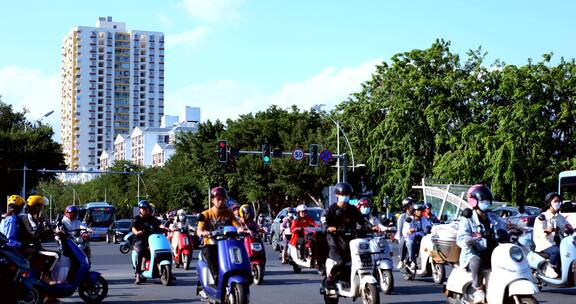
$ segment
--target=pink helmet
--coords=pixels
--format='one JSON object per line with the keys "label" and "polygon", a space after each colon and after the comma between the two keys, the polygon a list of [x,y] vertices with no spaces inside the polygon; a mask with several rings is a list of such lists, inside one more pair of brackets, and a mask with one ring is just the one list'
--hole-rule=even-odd
{"label": "pink helmet", "polygon": [[475,208],[478,206],[478,202],[480,201],[487,200],[491,202],[492,204],[493,196],[490,190],[486,185],[481,184],[477,184],[472,186],[468,189],[466,197],[467,201],[471,208]]}

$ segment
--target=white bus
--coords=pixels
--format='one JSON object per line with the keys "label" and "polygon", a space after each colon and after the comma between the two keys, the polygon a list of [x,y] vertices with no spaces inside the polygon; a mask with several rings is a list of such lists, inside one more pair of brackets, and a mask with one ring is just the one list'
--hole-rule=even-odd
{"label": "white bus", "polygon": [[564,204],[562,205],[561,212],[572,226],[572,227],[576,227],[576,170],[570,170],[561,172],[558,177],[558,193],[562,196],[564,200]]}

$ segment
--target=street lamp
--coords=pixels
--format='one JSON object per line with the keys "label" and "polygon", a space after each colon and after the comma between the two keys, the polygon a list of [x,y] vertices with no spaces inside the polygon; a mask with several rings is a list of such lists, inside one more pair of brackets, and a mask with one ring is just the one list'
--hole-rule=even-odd
{"label": "street lamp", "polygon": [[[337,177],[337,181],[340,182],[340,157],[341,159],[340,150],[340,131],[343,134],[346,141],[351,154],[352,164],[351,168],[354,170],[356,167],[352,148],[348,138],[345,132],[341,129],[340,124],[340,123],[334,120],[331,116],[327,115],[326,116],[336,125],[337,129],[337,156],[338,154],[337,161],[337,173],[338,171]],[[323,104],[318,104],[314,106],[313,105],[312,109],[318,112],[320,112],[322,107],[325,105]]]}
{"label": "street lamp", "polygon": [[[24,159],[23,174],[23,184],[21,192],[21,195],[24,199],[26,196],[26,171],[29,170],[26,166],[26,162]],[[54,113],[54,110],[52,110],[44,114],[39,120],[38,118],[39,123],[42,119],[47,117]],[[27,125],[25,121],[24,125],[25,129],[25,133],[27,130]],[[24,146],[26,152],[26,145],[25,147]]]}

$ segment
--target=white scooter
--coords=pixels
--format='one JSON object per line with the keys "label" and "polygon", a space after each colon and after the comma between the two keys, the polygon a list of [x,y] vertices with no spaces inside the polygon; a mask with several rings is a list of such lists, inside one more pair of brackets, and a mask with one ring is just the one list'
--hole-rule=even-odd
{"label": "white scooter", "polygon": [[560,258],[561,272],[559,278],[551,278],[544,275],[544,272],[548,266],[549,262],[547,254],[537,253],[533,249],[528,252],[527,257],[529,265],[533,269],[535,278],[536,278],[540,287],[544,284],[556,287],[574,287],[576,279],[576,237],[575,233],[570,235],[565,235],[561,242],[559,247],[560,251]]}
{"label": "white scooter", "polygon": [[[363,304],[380,304],[379,293],[376,280],[373,275],[374,267],[370,245],[370,239],[366,238],[356,238],[349,242],[351,257],[350,277],[348,282],[339,278],[333,289],[326,286],[326,278],[324,278],[320,292],[323,296],[326,304],[337,304],[340,297],[354,298],[361,297]],[[330,273],[336,262],[329,257],[326,261],[326,273]]]}
{"label": "white scooter", "polygon": [[324,275],[325,264],[327,252],[320,252],[327,250],[322,250],[318,243],[322,244],[325,243],[323,228],[317,227],[306,227],[305,229],[299,228],[297,229],[302,229],[301,236],[303,238],[308,239],[303,246],[311,246],[304,249],[305,255],[300,257],[299,249],[290,243],[288,243],[289,264],[292,265],[294,273],[300,273],[303,268],[315,268],[320,275]]}
{"label": "white scooter", "polygon": [[418,257],[419,261],[416,266],[416,269],[412,269],[409,264],[405,268],[404,275],[404,279],[409,280],[413,280],[417,276],[426,277],[431,275],[434,283],[438,284],[442,284],[444,281],[446,272],[445,270],[444,263],[441,263],[434,260],[432,256],[434,245],[431,234],[427,234],[422,238]]}
{"label": "white scooter", "polygon": [[394,286],[394,278],[392,274],[393,267],[393,263],[392,258],[394,254],[391,249],[389,244],[386,239],[385,234],[380,236],[374,236],[370,241],[370,250],[372,254],[374,261],[375,266],[374,271],[374,275],[378,282],[378,284],[383,292],[386,294],[390,294],[393,290]]}
{"label": "white scooter", "polygon": [[[491,257],[491,270],[485,270],[484,278],[486,289],[486,302],[492,304],[509,303],[535,304],[539,302],[532,296],[540,291],[538,287],[532,282],[531,271],[523,251],[519,246],[511,244],[500,244],[494,250]],[[447,281],[444,292],[447,297],[447,303],[459,304],[472,303],[474,289],[472,286],[472,274],[464,267],[455,266],[450,275]]]}

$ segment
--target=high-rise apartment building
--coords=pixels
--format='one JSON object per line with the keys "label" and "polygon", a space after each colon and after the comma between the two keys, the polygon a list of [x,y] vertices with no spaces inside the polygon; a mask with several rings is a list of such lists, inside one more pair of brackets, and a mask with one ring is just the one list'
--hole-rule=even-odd
{"label": "high-rise apartment building", "polygon": [[70,169],[98,169],[100,161],[99,157],[103,151],[113,150],[116,134],[128,134],[136,127],[144,128],[160,126],[161,118],[164,114],[164,35],[160,32],[126,30],[125,23],[113,22],[111,17],[100,17],[95,27],[80,26],[73,28],[63,40],[62,49],[61,122],[61,140],[66,163]]}

